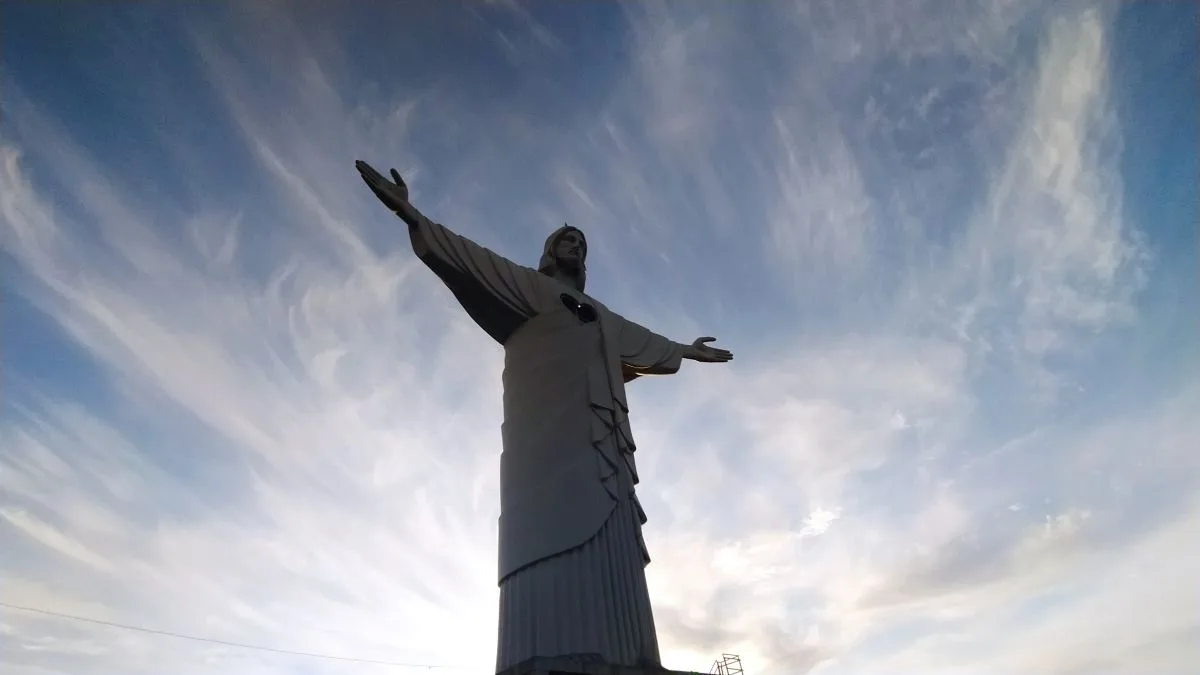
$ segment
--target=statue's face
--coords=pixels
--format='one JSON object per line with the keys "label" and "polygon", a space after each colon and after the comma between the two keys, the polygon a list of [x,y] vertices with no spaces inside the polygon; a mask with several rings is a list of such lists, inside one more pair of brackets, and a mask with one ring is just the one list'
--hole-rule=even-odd
{"label": "statue's face", "polygon": [[557,266],[566,271],[576,272],[582,269],[586,253],[586,241],[580,232],[573,230],[568,230],[559,237],[554,244],[553,253]]}

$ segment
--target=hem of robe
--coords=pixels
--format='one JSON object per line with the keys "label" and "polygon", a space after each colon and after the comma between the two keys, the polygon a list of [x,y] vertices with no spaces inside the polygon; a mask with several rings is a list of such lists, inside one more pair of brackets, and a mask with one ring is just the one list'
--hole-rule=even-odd
{"label": "hem of robe", "polygon": [[661,663],[645,572],[645,565],[637,511],[629,501],[618,504],[608,520],[588,542],[514,571],[501,584],[496,669],[498,673],[533,658],[565,658],[586,654],[598,655],[604,664],[630,666]]}

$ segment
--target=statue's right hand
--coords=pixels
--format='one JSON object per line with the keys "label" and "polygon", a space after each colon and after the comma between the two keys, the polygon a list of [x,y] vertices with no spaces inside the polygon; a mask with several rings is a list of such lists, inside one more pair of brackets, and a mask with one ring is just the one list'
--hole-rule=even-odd
{"label": "statue's right hand", "polygon": [[390,173],[394,181],[389,180],[364,161],[357,160],[355,165],[364,181],[380,201],[392,210],[403,216],[412,209],[408,201],[409,195],[408,187],[395,169],[391,169]]}

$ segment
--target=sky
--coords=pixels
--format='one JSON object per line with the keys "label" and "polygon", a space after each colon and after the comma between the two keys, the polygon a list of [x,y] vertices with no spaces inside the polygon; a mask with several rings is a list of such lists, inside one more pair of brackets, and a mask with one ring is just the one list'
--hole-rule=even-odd
{"label": "sky", "polygon": [[[518,262],[535,264],[545,235],[567,221],[589,236],[589,292],[618,312],[682,343],[710,334],[738,357],[728,365],[687,363],[676,376],[638,379],[629,389],[651,558],[647,571],[665,666],[705,672],[722,652],[740,654],[747,674],[1187,675],[1200,666],[1200,391],[1197,162],[1197,3],[884,0],[731,3],[369,2],[3,3],[0,112],[0,659],[9,675],[490,673],[494,669],[501,349],[474,326],[409,246],[404,226],[363,187],[353,160],[401,171],[428,216]],[[250,649],[90,623],[80,618],[264,648]]]}

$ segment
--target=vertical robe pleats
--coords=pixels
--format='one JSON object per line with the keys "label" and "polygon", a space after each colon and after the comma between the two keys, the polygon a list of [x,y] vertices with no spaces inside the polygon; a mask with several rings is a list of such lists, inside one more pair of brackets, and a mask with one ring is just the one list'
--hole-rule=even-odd
{"label": "vertical robe pleats", "polygon": [[583,545],[533,564],[510,575],[501,585],[497,673],[536,656],[577,658],[611,664],[634,666],[647,663],[659,664],[659,651],[647,586],[637,511],[630,500],[621,500],[599,532]]}

